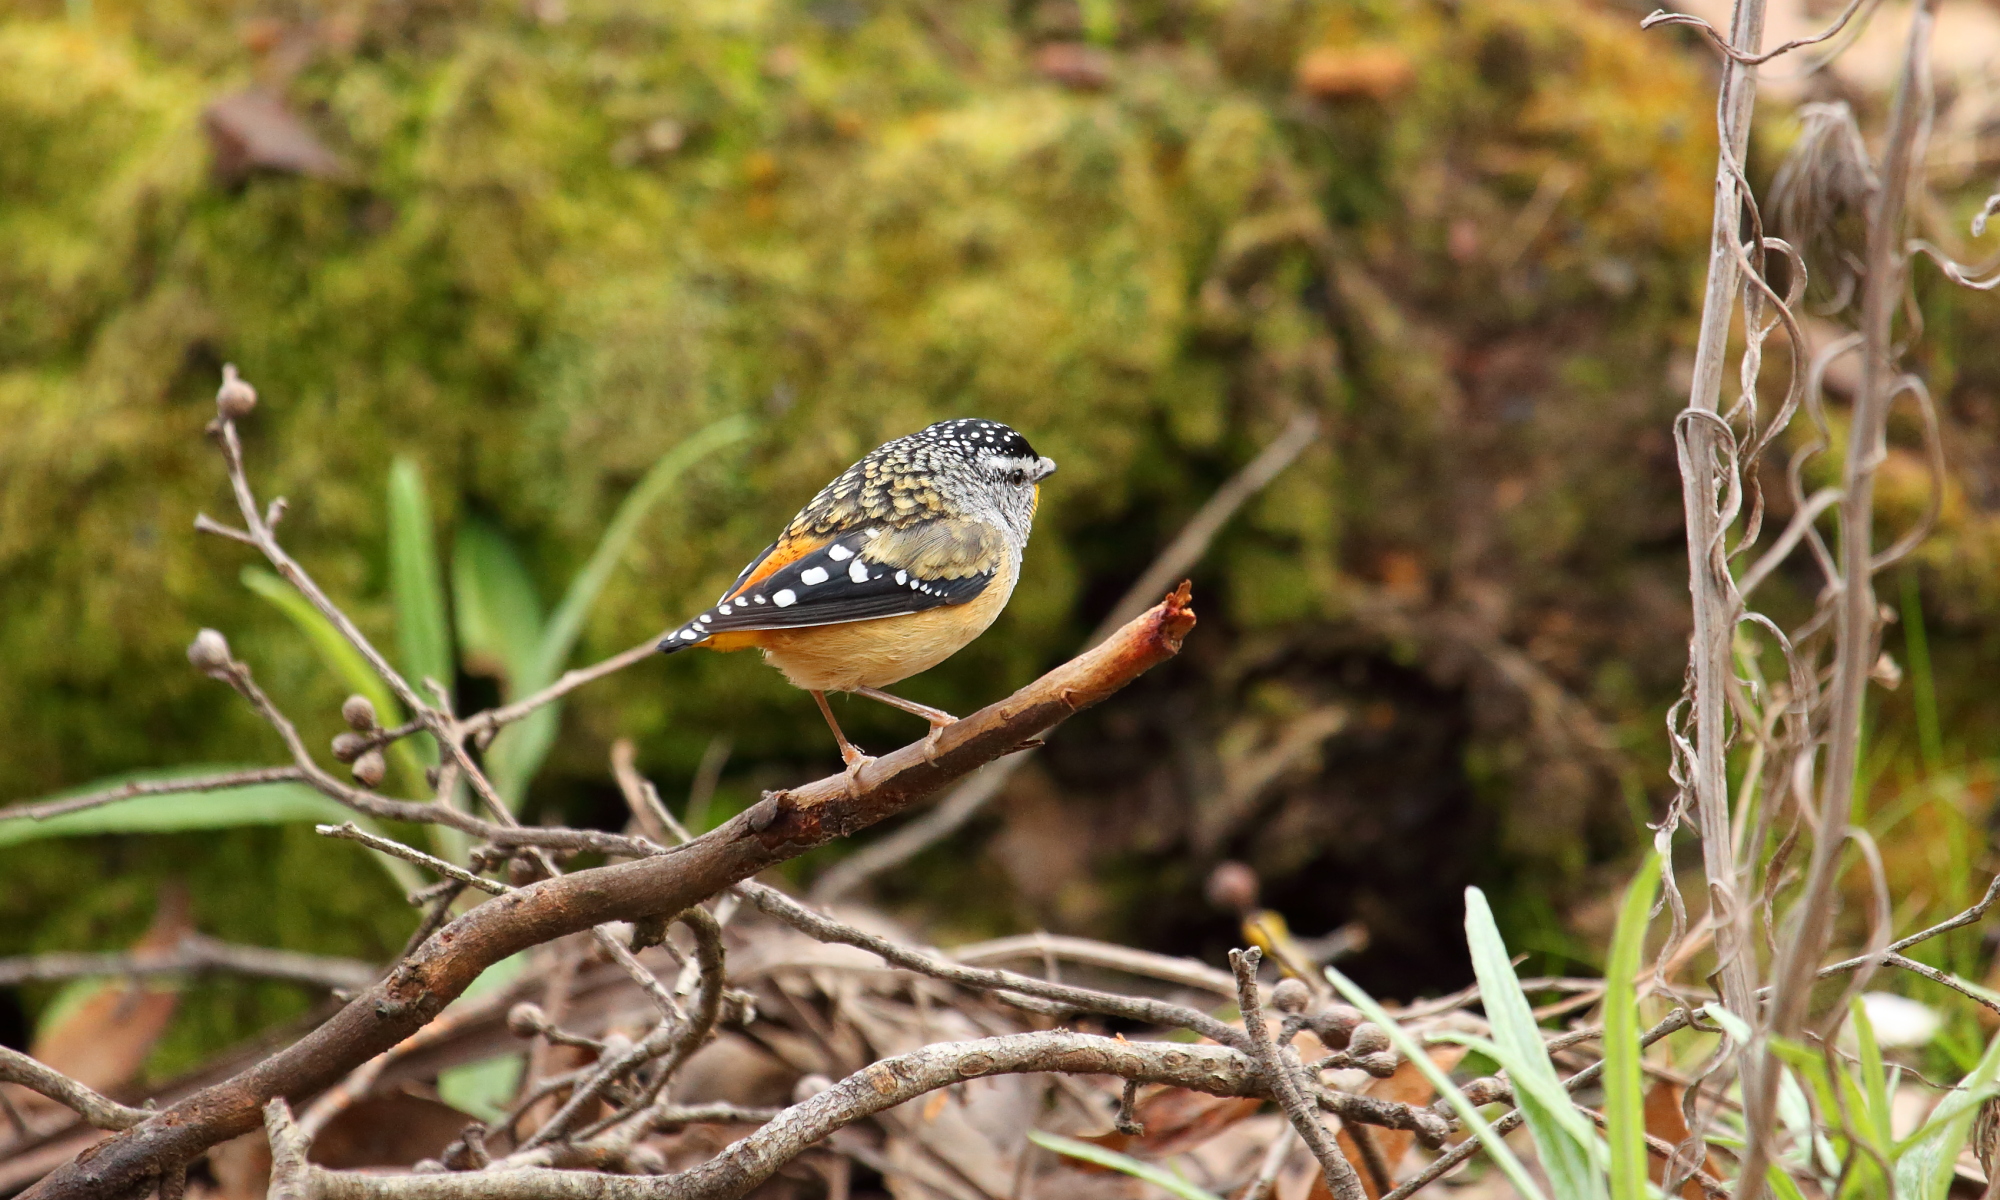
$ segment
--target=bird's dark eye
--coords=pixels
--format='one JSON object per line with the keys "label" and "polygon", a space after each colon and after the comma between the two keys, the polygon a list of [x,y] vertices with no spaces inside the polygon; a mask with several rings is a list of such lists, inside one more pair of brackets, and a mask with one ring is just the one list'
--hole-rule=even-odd
{"label": "bird's dark eye", "polygon": [[1009,471],[1007,477],[1010,483],[1018,487],[1027,481],[1027,474],[1024,469],[1016,468]]}

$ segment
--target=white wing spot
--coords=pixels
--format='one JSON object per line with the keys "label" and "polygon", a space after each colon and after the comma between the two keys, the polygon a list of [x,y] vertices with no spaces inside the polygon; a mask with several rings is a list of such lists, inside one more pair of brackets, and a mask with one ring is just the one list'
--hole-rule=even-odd
{"label": "white wing spot", "polygon": [[900,585],[908,583],[908,576],[906,571],[902,570],[898,570],[895,577],[896,583]]}
{"label": "white wing spot", "polygon": [[836,562],[845,561],[853,556],[853,552],[844,546],[837,544],[833,544],[828,547],[827,553],[829,558]]}
{"label": "white wing spot", "polygon": [[849,565],[848,574],[851,581],[858,584],[868,582],[868,571],[865,563],[858,559]]}
{"label": "white wing spot", "polygon": [[721,604],[717,611],[723,616],[731,615],[732,611],[732,606],[728,604]]}
{"label": "white wing spot", "polygon": [[864,531],[866,538],[873,539],[879,537],[881,532],[880,528],[870,528]]}
{"label": "white wing spot", "polygon": [[817,585],[827,581],[828,573],[824,568],[812,567],[803,571],[800,576],[801,582],[807,585]]}
{"label": "white wing spot", "polygon": [[684,629],[680,635],[681,639],[687,641],[697,640],[700,636],[698,632],[692,629]]}
{"label": "white wing spot", "polygon": [[784,608],[797,602],[797,594],[790,589],[783,589],[773,595],[772,600],[777,607]]}
{"label": "white wing spot", "polygon": [[753,602],[760,605],[766,603],[766,596],[759,594],[752,598]]}

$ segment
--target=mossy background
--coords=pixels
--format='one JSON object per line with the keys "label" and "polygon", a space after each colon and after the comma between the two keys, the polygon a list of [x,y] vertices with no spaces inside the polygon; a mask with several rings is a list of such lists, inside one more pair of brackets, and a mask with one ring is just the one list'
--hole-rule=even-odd
{"label": "mossy background", "polygon": [[[244,431],[258,488],[291,499],[286,542],[371,633],[391,643],[382,494],[392,457],[415,457],[444,530],[477,513],[517,541],[551,604],[632,484],[675,442],[723,415],[749,414],[756,436],[704,464],[649,523],[587,628],[577,662],[629,647],[710,599],[822,481],[880,441],[950,415],[1006,420],[1057,461],[1020,589],[995,630],[906,692],[963,712],[1064,658],[1200,503],[1299,410],[1320,414],[1328,435],[1233,523],[1195,575],[1202,625],[1182,659],[1063,733],[987,818],[883,883],[880,896],[946,937],[1045,925],[1187,952],[1215,952],[1232,934],[1198,891],[1216,859],[1246,857],[1302,932],[1364,918],[1376,939],[1355,973],[1389,996],[1455,982],[1461,886],[1475,881],[1502,898],[1511,942],[1557,956],[1589,954],[1575,914],[1667,795],[1660,720],[1684,666],[1685,565],[1670,419],[1685,398],[1714,164],[1711,63],[1688,37],[1638,31],[1639,10],[1607,1],[962,0],[125,3],[0,5],[0,798],[27,798],[125,769],[276,756],[275,738],[181,656],[198,626],[219,627],[319,745],[336,730],[341,688],[282,617],[236,582],[247,549],[192,533],[193,514],[232,509],[204,425],[223,361],[236,362],[264,396]],[[33,843],[0,851],[0,953],[122,945],[144,926],[161,880],[185,880],[203,931],[243,942],[379,957],[395,951],[414,918],[356,850],[289,828]],[[2000,323],[1988,298],[1923,290],[1932,325],[1918,353],[1946,405],[1956,475],[1945,527],[1921,560],[1945,742],[1920,761],[1907,691],[1882,699],[1879,807],[1943,777],[1981,848],[1994,725],[1979,684],[1993,655]],[[692,656],[647,663],[576,697],[529,813],[617,824],[605,748],[626,735],[671,796],[716,736],[733,740],[724,807],[836,763],[813,705],[749,656]],[[214,173],[203,106],[252,84],[275,92],[347,166],[339,177]],[[156,1067],[169,1071],[309,1002],[286,986],[215,980],[192,993]],[[1213,811],[1230,778],[1304,712],[1338,703],[1351,723],[1243,814]],[[1383,82],[1314,97],[1298,85],[1301,60],[1321,49],[1391,65]],[[914,734],[908,718],[856,701],[839,710],[853,736],[880,747]],[[1921,820],[1899,826],[1890,859],[1917,878],[1942,854]],[[1790,133],[1778,112],[1758,141],[1760,179]],[[1588,747],[1560,704],[1593,713],[1611,748]]]}

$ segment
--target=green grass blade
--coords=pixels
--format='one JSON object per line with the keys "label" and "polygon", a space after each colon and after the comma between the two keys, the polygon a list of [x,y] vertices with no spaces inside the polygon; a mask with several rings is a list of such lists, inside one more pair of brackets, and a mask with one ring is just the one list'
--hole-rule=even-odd
{"label": "green grass blade", "polygon": [[1958,1089],[1946,1093],[1923,1125],[1897,1149],[1895,1175],[1899,1200],[1947,1200],[1953,1165],[1969,1137],[1978,1107],[1996,1093],[1995,1080],[2000,1071],[2000,1035],[1996,1035],[1975,1067],[1962,1080]]}
{"label": "green grass blade", "polygon": [[[589,613],[646,518],[690,466],[712,452],[747,437],[754,428],[746,417],[734,416],[707,426],[664,454],[623,501],[589,559],[579,571],[542,631],[529,671],[512,681],[512,695],[527,695],[553,682],[570,656]],[[555,738],[559,719],[557,705],[548,705],[530,718],[500,733],[489,750],[492,780],[503,798],[517,808]]]}
{"label": "green grass blade", "polygon": [[1901,601],[1905,646],[1912,686],[1912,698],[1918,732],[1920,755],[1926,774],[1934,775],[1943,769],[1943,751],[1934,678],[1921,602],[1920,585],[1917,570],[1906,568],[1902,573]]}
{"label": "green grass blade", "polygon": [[1625,894],[1614,933],[1606,975],[1604,1051],[1605,1055],[1604,1088],[1610,1152],[1610,1194],[1613,1200],[1646,1200],[1648,1192],[1648,1153],[1646,1147],[1639,1017],[1633,980],[1642,967],[1644,942],[1658,879],[1658,857],[1649,854]]}
{"label": "green grass blade", "polygon": [[[511,1053],[449,1068],[439,1074],[437,1084],[440,1098],[453,1107],[488,1121],[493,1121],[504,1115],[517,1092],[526,1063],[525,1054]],[[499,990],[516,981],[528,968],[528,955],[517,953],[489,966],[462,993],[460,999],[467,1000]]]}
{"label": "green grass blade", "polygon": [[[383,722],[393,722],[402,709],[383,680],[344,636],[292,586],[269,570],[247,565],[241,573],[242,584],[283,612],[306,637],[326,667],[340,679],[345,687],[370,699]],[[414,739],[406,738],[393,743],[389,752],[408,787],[420,794],[426,789],[424,775],[427,764],[412,745]]]}
{"label": "green grass blade", "polygon": [[1865,1118],[1868,1133],[1876,1150],[1886,1158],[1891,1154],[1894,1141],[1887,1074],[1877,1038],[1861,996],[1855,996],[1851,1002],[1850,1019],[1854,1026],[1858,1044],[1859,1070],[1866,1109]]}
{"label": "green grass blade", "polygon": [[1030,1130],[1026,1136],[1032,1143],[1062,1155],[1102,1166],[1154,1185],[1183,1200],[1222,1200],[1216,1195],[1165,1169],[1092,1143],[1038,1130]]}
{"label": "green grass blade", "polygon": [[1384,1011],[1375,1000],[1334,967],[1329,966],[1323,969],[1325,977],[1345,999],[1386,1032],[1399,1054],[1423,1074],[1437,1092],[1449,1102],[1468,1132],[1475,1136],[1523,1200],[1547,1200],[1546,1195],[1504,1141],[1483,1118],[1469,1099],[1431,1059],[1428,1053]]}
{"label": "green grass blade", "polygon": [[754,426],[740,414],[711,424],[665,453],[621,504],[594,551],[570,585],[543,632],[533,680],[523,684],[522,691],[534,691],[552,682],[567,660],[592,607],[647,516],[687,469],[710,453],[749,436]]}
{"label": "green grass blade", "polygon": [[[141,796],[36,821],[20,820],[0,822],[0,847],[51,838],[121,834],[155,834],[298,822],[329,823],[353,821],[373,832],[380,832],[368,819],[301,783],[278,782],[201,792]],[[111,776],[34,802],[53,801],[127,783],[176,779],[245,769],[241,764],[200,764]],[[415,890],[429,882],[411,863],[370,851],[403,891]]]}
{"label": "green grass blade", "polygon": [[1521,988],[1487,901],[1479,888],[1466,889],[1466,933],[1484,1008],[1493,1032],[1494,1055],[1508,1073],[1543,1167],[1559,1200],[1595,1200],[1605,1194],[1605,1177],[1593,1159],[1598,1157],[1596,1132],[1571,1102],[1550,1059],[1527,997]]}
{"label": "green grass blade", "polygon": [[341,681],[344,686],[367,697],[385,722],[391,721],[402,710],[391,691],[354,646],[299,592],[277,575],[261,567],[247,566],[241,572],[241,581],[247,588],[279,609],[306,637],[321,660]]}
{"label": "green grass blade", "polygon": [[392,466],[388,486],[389,577],[396,615],[401,664],[409,683],[421,690],[424,677],[435,680],[449,689],[454,685],[455,670],[434,525],[420,470],[412,459],[400,456]]}
{"label": "green grass blade", "polygon": [[519,681],[530,675],[542,636],[543,616],[541,602],[531,578],[516,549],[504,533],[479,517],[468,517],[460,523],[455,539],[451,566],[453,606],[460,653],[469,670],[501,679],[504,694],[514,695]]}
{"label": "green grass blade", "polygon": [[[473,518],[462,525],[455,544],[452,571],[461,650],[469,669],[501,678],[503,697],[512,699],[538,688],[534,681],[544,630],[541,602],[519,553],[502,531]],[[502,796],[516,803],[552,744],[558,728],[560,705],[550,705],[501,732],[484,756],[489,775]]]}

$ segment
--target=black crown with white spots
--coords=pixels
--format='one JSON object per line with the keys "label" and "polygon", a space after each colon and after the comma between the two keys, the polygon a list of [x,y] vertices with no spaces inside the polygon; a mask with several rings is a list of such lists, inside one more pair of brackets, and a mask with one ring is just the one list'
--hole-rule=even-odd
{"label": "black crown with white spots", "polygon": [[1020,433],[1001,423],[975,418],[960,418],[936,423],[910,436],[910,440],[959,450],[972,460],[990,454],[1011,458],[1036,459],[1038,454]]}

